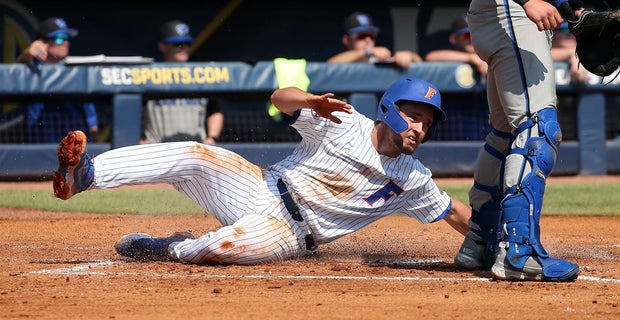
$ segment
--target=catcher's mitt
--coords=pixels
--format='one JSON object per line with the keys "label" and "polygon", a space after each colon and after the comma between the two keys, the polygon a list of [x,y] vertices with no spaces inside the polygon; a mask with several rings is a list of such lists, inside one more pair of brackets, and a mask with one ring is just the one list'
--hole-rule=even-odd
{"label": "catcher's mitt", "polygon": [[584,11],[576,21],[568,21],[571,33],[576,37],[577,42],[576,53],[580,63],[585,69],[599,76],[607,76],[613,73],[620,65],[620,11],[605,11],[601,12],[589,11]]}

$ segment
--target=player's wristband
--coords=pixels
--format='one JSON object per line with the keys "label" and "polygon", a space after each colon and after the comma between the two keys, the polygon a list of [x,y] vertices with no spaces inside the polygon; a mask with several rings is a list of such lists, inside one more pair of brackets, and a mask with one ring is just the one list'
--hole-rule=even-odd
{"label": "player's wristband", "polygon": [[552,1],[552,4],[557,8],[558,8],[564,3],[568,3],[568,0],[556,0]]}

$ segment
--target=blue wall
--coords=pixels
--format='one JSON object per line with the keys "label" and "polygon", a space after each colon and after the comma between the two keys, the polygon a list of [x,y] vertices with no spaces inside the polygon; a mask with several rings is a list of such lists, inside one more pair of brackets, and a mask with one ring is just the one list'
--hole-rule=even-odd
{"label": "blue wall", "polygon": [[[226,63],[198,63],[183,65],[190,70],[202,70],[209,68],[227,70],[228,77],[213,82],[197,84],[167,83],[150,80],[136,85],[136,78],[122,78],[115,84],[108,81],[104,71],[116,70],[127,76],[132,75],[131,70],[149,73],[160,73],[173,68],[179,68],[179,64],[125,65],[103,65],[81,66],[46,65],[34,70],[22,64],[10,64],[0,65],[0,100],[47,97],[110,98],[112,102],[112,111],[115,115],[111,142],[90,144],[89,153],[97,154],[109,149],[137,143],[139,139],[141,95],[147,93],[162,92],[179,95],[191,93],[228,94],[268,94],[278,87],[272,61],[263,61],[253,65],[236,62]],[[310,79],[310,92],[333,92],[343,94],[376,94],[382,92],[390,83],[404,76],[421,77],[437,85],[443,96],[458,93],[464,96],[477,96],[484,91],[484,84],[476,80],[469,65],[454,63],[428,63],[416,64],[404,71],[391,67],[366,64],[341,64],[307,63],[306,73]],[[574,92],[581,100],[577,108],[577,121],[578,141],[563,142],[553,174],[563,175],[576,174],[599,175],[620,172],[620,140],[605,140],[605,95],[620,95],[620,85],[614,82],[606,85],[594,83],[579,87],[567,85],[557,85],[560,92]],[[0,178],[47,178],[56,165],[56,144],[27,145],[19,144],[2,144],[0,148]],[[475,157],[483,141],[429,141],[420,147],[416,154],[437,176],[462,176],[471,175]],[[286,156],[294,147],[295,143],[230,143],[223,146],[237,152],[264,167]],[[360,99],[353,103],[355,107],[373,119],[376,102],[372,99]],[[464,72],[455,70],[463,68],[469,69],[470,77],[463,77]],[[566,66],[558,65],[556,73],[566,72]]]}

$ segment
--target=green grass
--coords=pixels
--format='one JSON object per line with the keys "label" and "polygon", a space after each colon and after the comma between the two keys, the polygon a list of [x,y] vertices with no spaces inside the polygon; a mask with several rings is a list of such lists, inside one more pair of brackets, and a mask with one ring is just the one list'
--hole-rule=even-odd
{"label": "green grass", "polygon": [[157,215],[174,215],[203,213],[202,208],[182,194],[174,190],[134,189],[136,190],[94,190],[78,194],[68,200],[64,201],[53,197],[53,192],[45,190],[0,190],[0,206],[7,207],[27,208],[56,211],[98,213],[152,214]]}
{"label": "green grass", "polygon": [[[51,190],[0,190],[0,207],[7,207],[28,208],[51,211],[83,212],[90,213],[112,213],[166,215],[199,214],[205,212],[199,206],[182,194],[172,189],[141,189],[117,190],[94,190],[78,194],[69,200],[65,201],[54,198]],[[581,215],[620,216],[620,184],[608,183],[597,183],[581,184],[571,183],[569,184],[551,184],[547,187],[543,211],[545,215]],[[467,204],[467,194],[470,186],[440,186],[449,194]]]}
{"label": "green grass", "polygon": [[[551,184],[546,187],[545,194],[543,212],[544,215],[577,215],[600,216],[620,216],[620,184],[610,183],[592,183],[584,184],[570,183],[568,184]],[[446,186],[441,188],[454,197],[468,204],[467,195],[469,190],[469,186]]]}

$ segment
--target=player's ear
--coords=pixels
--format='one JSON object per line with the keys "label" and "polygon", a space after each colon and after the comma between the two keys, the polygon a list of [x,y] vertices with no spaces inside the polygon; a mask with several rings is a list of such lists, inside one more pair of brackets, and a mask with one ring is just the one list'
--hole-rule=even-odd
{"label": "player's ear", "polygon": [[350,39],[348,35],[347,34],[343,34],[342,39],[342,43],[345,47],[349,48],[350,44]]}
{"label": "player's ear", "polygon": [[158,42],[158,46],[159,50],[163,53],[165,53],[165,44],[161,42]]}
{"label": "player's ear", "polygon": [[449,36],[449,39],[450,45],[451,43],[454,47],[457,41],[456,37],[458,37],[453,33],[452,32]]}

